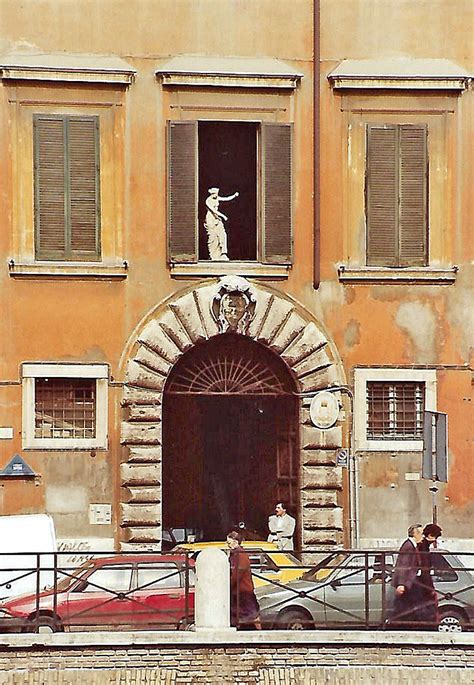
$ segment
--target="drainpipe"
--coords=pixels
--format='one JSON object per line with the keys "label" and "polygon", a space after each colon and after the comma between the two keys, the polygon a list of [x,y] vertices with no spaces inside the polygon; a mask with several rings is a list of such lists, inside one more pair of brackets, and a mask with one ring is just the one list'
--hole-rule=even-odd
{"label": "drainpipe", "polygon": [[319,184],[320,166],[320,89],[319,85],[320,77],[320,0],[314,0],[313,3],[313,145],[314,163],[313,186],[313,289],[318,290],[320,283],[320,200],[319,196],[320,192]]}

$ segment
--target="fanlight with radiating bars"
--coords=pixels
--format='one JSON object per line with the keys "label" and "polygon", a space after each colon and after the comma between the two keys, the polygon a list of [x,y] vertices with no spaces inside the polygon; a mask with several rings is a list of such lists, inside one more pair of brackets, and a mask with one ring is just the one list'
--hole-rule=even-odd
{"label": "fanlight with radiating bars", "polygon": [[227,335],[222,337],[227,339],[224,343],[211,346],[207,343],[193,350],[182,358],[172,373],[166,387],[166,393],[227,394],[251,395],[260,394],[279,395],[293,392],[291,378],[287,370],[283,368],[280,360],[271,358],[267,350],[261,350],[259,346],[238,336]]}

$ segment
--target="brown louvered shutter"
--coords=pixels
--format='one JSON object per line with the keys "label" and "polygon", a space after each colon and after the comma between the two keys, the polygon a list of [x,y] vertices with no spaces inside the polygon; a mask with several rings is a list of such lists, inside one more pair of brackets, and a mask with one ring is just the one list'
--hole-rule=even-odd
{"label": "brown louvered shutter", "polygon": [[197,122],[191,121],[168,121],[168,226],[169,262],[196,262],[198,258],[197,194]]}
{"label": "brown louvered shutter", "polygon": [[292,257],[292,125],[286,124],[263,123],[262,128],[262,140],[263,222],[262,261],[266,263],[277,263],[286,264],[291,263]]}
{"label": "brown louvered shutter", "polygon": [[64,259],[66,251],[65,232],[65,204],[64,131],[64,123],[62,118],[45,118],[36,116],[34,121],[35,173],[35,229],[36,257],[40,259]]}
{"label": "brown louvered shutter", "polygon": [[426,266],[428,262],[427,257],[428,203],[428,166],[427,143],[427,126],[403,125],[399,127],[400,153],[400,205],[399,228],[400,266]]}
{"label": "brown louvered shutter", "polygon": [[68,143],[70,247],[71,256],[76,258],[93,259],[100,255],[99,231],[99,154],[98,146],[99,134],[97,117],[71,117],[68,121]]}
{"label": "brown louvered shutter", "polygon": [[367,165],[366,188],[367,218],[367,264],[373,266],[401,267],[412,266],[426,266],[428,262],[428,172],[427,127],[423,125],[369,125],[367,140]]}
{"label": "brown louvered shutter", "polygon": [[96,260],[100,258],[99,212],[99,148],[98,117],[82,117],[34,115],[35,171],[35,216],[36,258],[55,260]]}
{"label": "brown louvered shutter", "polygon": [[367,264],[371,266],[398,266],[398,151],[396,126],[385,126],[369,125],[367,131],[366,197],[367,213]]}

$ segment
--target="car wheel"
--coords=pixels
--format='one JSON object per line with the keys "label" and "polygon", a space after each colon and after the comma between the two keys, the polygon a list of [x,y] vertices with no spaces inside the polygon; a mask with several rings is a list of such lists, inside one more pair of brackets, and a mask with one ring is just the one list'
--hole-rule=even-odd
{"label": "car wheel", "polygon": [[465,619],[463,615],[459,612],[452,609],[448,609],[441,612],[440,623],[439,621],[438,630],[440,632],[461,632],[465,630]]}
{"label": "car wheel", "polygon": [[305,630],[313,627],[313,623],[309,614],[303,610],[295,609],[294,610],[290,610],[283,613],[278,617],[278,627],[287,630]]}
{"label": "car wheel", "polygon": [[27,630],[27,632],[31,632],[43,634],[50,634],[63,631],[63,627],[59,620],[51,616],[39,616],[37,620],[34,616],[30,618],[31,622],[31,626]]}

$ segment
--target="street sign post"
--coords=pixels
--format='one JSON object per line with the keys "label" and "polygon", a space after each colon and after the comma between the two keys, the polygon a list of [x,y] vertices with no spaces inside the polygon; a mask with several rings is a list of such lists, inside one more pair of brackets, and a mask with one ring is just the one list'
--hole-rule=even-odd
{"label": "street sign post", "polygon": [[429,489],[432,496],[433,518],[433,523],[437,523],[437,514],[436,495],[438,491],[437,482],[448,482],[448,427],[447,414],[439,412],[425,410],[424,415],[423,438],[422,478],[433,481]]}

